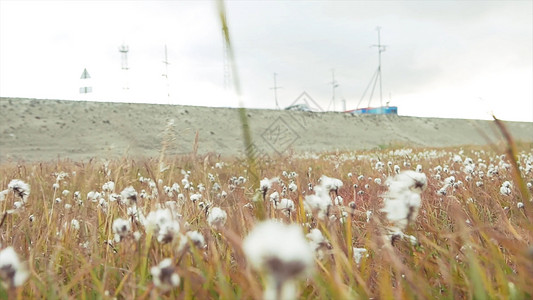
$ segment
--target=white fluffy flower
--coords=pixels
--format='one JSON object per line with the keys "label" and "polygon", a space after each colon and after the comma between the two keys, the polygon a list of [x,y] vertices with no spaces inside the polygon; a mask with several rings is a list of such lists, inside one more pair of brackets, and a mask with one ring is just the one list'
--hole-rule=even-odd
{"label": "white fluffy flower", "polygon": [[8,185],[8,189],[13,191],[17,197],[21,198],[25,204],[30,193],[30,186],[26,183],[21,180],[16,179],[12,179]]}
{"label": "white fluffy flower", "polygon": [[282,198],[282,199],[274,204],[275,209],[280,210],[288,211],[290,212],[294,211],[295,207],[294,201],[290,199],[284,198]]}
{"label": "white fluffy flower", "polygon": [[412,171],[405,171],[392,178],[390,178],[386,181],[389,187],[389,191],[383,195],[384,201],[384,208],[381,210],[387,214],[387,219],[395,226],[402,229],[406,227],[409,222],[414,220],[418,214],[418,210],[421,205],[421,200],[420,193],[424,190],[427,185],[427,179],[425,174]]}
{"label": "white fluffy flower", "polygon": [[505,196],[509,196],[511,194],[512,190],[511,191],[512,186],[511,182],[507,181],[504,181],[501,186],[500,189],[500,193]]}
{"label": "white fluffy flower", "polygon": [[71,229],[76,230],[76,231],[80,229],[80,224],[78,220],[74,219],[72,219],[71,222]]}
{"label": "white fluffy flower", "polygon": [[163,243],[169,243],[176,237],[179,232],[180,226],[178,222],[170,209],[166,208],[167,209],[159,209],[155,211],[150,212],[146,218],[145,225],[146,229],[153,232],[157,237],[158,242]]}
{"label": "white fluffy flower", "polygon": [[161,290],[166,291],[178,286],[180,283],[180,279],[179,274],[175,273],[175,269],[170,258],[166,258],[160,262],[157,266],[153,266],[150,271],[153,278],[154,285],[161,289]]}
{"label": "white fluffy flower", "polygon": [[9,189],[5,189],[7,190],[0,191],[0,202],[3,201],[5,201],[7,195],[9,191]]}
{"label": "white fluffy flower", "polygon": [[315,252],[318,258],[322,259],[324,255],[324,253],[323,249],[329,247],[329,241],[325,238],[320,230],[316,228],[313,228],[306,236],[306,237],[309,241],[311,247]]}
{"label": "white fluffy flower", "polygon": [[202,199],[202,194],[197,193],[195,194],[190,195],[190,199],[192,202],[196,202]]}
{"label": "white fluffy flower", "polygon": [[20,261],[13,247],[8,247],[0,251],[0,278],[2,282],[5,287],[18,287],[23,285],[30,275],[23,264]]}
{"label": "white fluffy flower", "polygon": [[271,221],[265,221],[255,226],[243,242],[243,249],[248,261],[253,268],[259,271],[264,271],[267,276],[267,281],[265,290],[264,299],[291,299],[296,298],[296,289],[294,284],[294,280],[311,272],[314,265],[314,251],[306,240],[300,227],[296,225],[287,225]]}
{"label": "white fluffy flower", "polygon": [[334,178],[329,177],[324,175],[322,175],[319,180],[320,180],[320,185],[326,189],[328,191],[336,191],[342,187],[343,186],[343,182],[341,180]]}
{"label": "white fluffy flower", "polygon": [[135,189],[131,186],[127,187],[121,192],[121,202],[122,204],[131,205],[136,204],[137,200],[137,193]]}
{"label": "white fluffy flower", "polygon": [[207,219],[209,226],[214,227],[219,227],[224,225],[227,219],[227,214],[225,211],[218,207],[213,207],[210,211],[208,216]]}
{"label": "white fluffy flower", "polygon": [[95,202],[99,201],[98,200],[101,196],[99,192],[91,191],[89,193],[88,191],[87,197],[87,201]]}
{"label": "white fluffy flower", "polygon": [[260,189],[265,193],[271,188],[272,184],[271,180],[267,179],[269,178],[265,178],[260,181]]}
{"label": "white fluffy flower", "polygon": [[276,190],[276,192],[271,193],[269,197],[270,201],[274,203],[274,206],[278,201],[279,203],[280,198],[279,194]]}
{"label": "white fluffy flower", "polygon": [[367,249],[363,248],[358,248],[354,247],[353,250],[353,257],[355,262],[359,265],[361,260],[363,256],[368,257],[368,253]]}
{"label": "white fluffy flower", "polygon": [[313,213],[317,213],[317,215],[320,219],[324,219],[329,213],[330,207],[332,204],[332,202],[328,192],[321,186],[314,187],[315,195],[307,195],[304,200],[304,207],[306,211]]}
{"label": "white fluffy flower", "polygon": [[192,244],[192,245],[198,248],[202,249],[206,246],[204,237],[200,232],[196,231],[188,231],[186,234],[181,237],[180,242],[178,246],[178,251],[180,252],[187,248],[188,244],[189,246],[189,240]]}
{"label": "white fluffy flower", "polygon": [[293,182],[291,182],[288,187],[289,189],[289,191],[294,192],[296,192],[298,189],[297,185]]}
{"label": "white fluffy flower", "polygon": [[115,188],[115,183],[113,181],[109,181],[105,183],[104,183],[102,187],[102,189],[104,192],[108,192],[110,193],[114,192]]}
{"label": "white fluffy flower", "polygon": [[118,218],[113,221],[112,226],[112,230],[114,234],[114,238],[115,242],[119,242],[128,235],[131,230],[131,224],[129,220],[127,220],[120,218]]}

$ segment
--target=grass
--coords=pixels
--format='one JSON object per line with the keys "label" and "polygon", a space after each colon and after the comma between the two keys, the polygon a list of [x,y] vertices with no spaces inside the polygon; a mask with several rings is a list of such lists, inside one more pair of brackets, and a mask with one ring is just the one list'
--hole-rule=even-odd
{"label": "grass", "polygon": [[[533,295],[531,275],[533,271],[532,225],[529,217],[530,202],[522,196],[508,159],[490,148],[465,147],[441,149],[417,149],[406,151],[382,151],[288,156],[257,164],[261,177],[278,177],[287,185],[290,180],[282,175],[283,171],[298,173],[294,179],[299,189],[286,195],[296,203],[296,212],[289,217],[270,208],[270,217],[289,223],[301,224],[304,232],[318,227],[332,244],[324,259],[316,261],[315,274],[299,282],[300,298],[341,299],[373,298],[526,299]],[[243,239],[258,220],[256,210],[264,207],[245,208],[257,192],[250,181],[237,186],[231,184],[231,177],[247,176],[247,163],[237,159],[221,160],[214,156],[198,155],[156,159],[74,162],[69,160],[0,166],[0,187],[4,190],[11,179],[21,179],[30,184],[32,190],[26,206],[8,215],[0,228],[2,248],[12,245],[31,270],[31,277],[16,293],[23,298],[101,298],[260,299],[262,294],[262,277],[248,266],[241,247]],[[153,199],[139,199],[138,206],[146,214],[167,201],[175,201],[182,216],[181,231],[198,230],[204,235],[207,247],[203,248],[192,247],[185,253],[178,251],[179,238],[168,244],[161,244],[137,223],[132,226],[143,234],[138,242],[130,236],[118,243],[107,243],[114,238],[111,225],[115,218],[127,218],[126,205],[111,201],[106,212],[85,197],[89,191],[102,191],[102,184],[113,180],[117,192],[131,185],[139,192],[144,189],[149,194],[158,193]],[[415,245],[404,239],[389,247],[383,245],[383,216],[379,211],[382,202],[380,195],[386,190],[385,179],[392,173],[387,166],[381,172],[373,168],[377,159],[411,169],[420,163],[428,178],[428,189],[422,193],[423,204],[417,219],[405,232],[419,240]],[[338,220],[319,220],[304,212],[302,203],[310,184],[314,185],[322,174],[341,179],[345,185],[338,191],[346,203],[354,200],[358,208],[337,207],[333,210]],[[181,279],[179,286],[165,293],[154,286],[149,269],[165,258],[171,258]],[[202,202],[223,208],[228,214],[226,225],[218,232],[207,225],[205,210],[188,199],[203,182]],[[190,171],[189,180],[194,183],[195,191],[183,191],[185,201],[164,194],[164,186],[182,182],[182,170]],[[452,162],[455,154],[473,159],[484,174],[482,180],[477,172],[468,181],[462,163]],[[451,175],[464,183],[441,197],[436,192],[442,187],[444,178]],[[518,155],[520,166],[525,167],[527,159],[533,160],[532,145],[521,144]],[[352,247],[367,248],[370,254],[357,264],[354,260]],[[505,179],[514,182],[511,195],[505,197],[498,190]],[[11,209],[16,197],[11,191],[2,205],[4,211]],[[481,164],[503,166],[491,178]],[[59,172],[68,173],[57,191],[52,187]],[[448,165],[448,173],[441,172],[441,180],[436,179],[434,167]],[[533,182],[533,172],[526,173],[522,167],[522,176],[526,182]],[[147,182],[139,182],[139,176],[152,179],[156,184],[152,190]],[[269,193],[282,191],[281,184],[274,184]],[[81,226],[78,230],[70,226],[72,219],[78,220]],[[81,193],[82,206],[73,196],[76,191]],[[366,222],[367,210],[373,211],[373,218]],[[0,297],[6,297],[10,290],[0,290]],[[382,178],[382,185],[368,178]],[[222,187],[218,192],[212,189],[215,183]],[[217,196],[222,190],[228,192],[226,197]],[[524,202],[525,208],[517,208],[517,202]],[[343,221],[341,211],[349,212]],[[167,167],[160,172],[161,161]],[[216,179],[208,181],[208,172]],[[476,181],[482,181],[484,185],[477,187]]]}
{"label": "grass", "polygon": [[[432,299],[530,299],[533,295],[533,233],[530,192],[526,183],[533,183],[533,170],[526,170],[527,162],[533,163],[533,144],[515,144],[509,136],[507,148],[474,147],[435,149],[407,149],[399,145],[381,145],[377,151],[310,154],[305,155],[289,154],[265,162],[253,157],[249,122],[242,104],[239,113],[247,156],[245,160],[197,154],[197,140],[192,155],[168,157],[165,153],[174,139],[171,122],[165,129],[160,158],[135,160],[125,157],[119,160],[78,162],[66,160],[0,165],[0,189],[4,190],[12,179],[20,179],[32,186],[27,204],[13,211],[16,195],[11,191],[0,204],[3,218],[0,227],[1,249],[11,245],[28,266],[31,275],[25,284],[16,288],[0,286],[0,298],[97,299],[262,299],[265,277],[250,268],[241,244],[255,224],[266,218],[300,225],[305,234],[317,227],[329,240],[322,259],[316,258],[313,274],[298,282],[299,299]],[[403,169],[414,169],[419,163],[428,178],[428,187],[422,194],[422,206],[415,221],[410,224],[405,233],[415,237],[417,242],[401,239],[391,244],[384,242],[385,216],[380,212],[386,179],[393,174],[393,165],[399,165]],[[154,235],[128,213],[128,206],[118,201],[110,201],[114,191],[103,191],[103,185],[113,180],[116,194],[132,185],[140,194],[145,190],[146,197],[138,197],[137,208],[145,215],[161,206],[175,206],[180,215],[180,234],[169,243],[160,243]],[[321,175],[339,178],[345,184],[338,192],[345,203],[332,209],[330,218],[322,221],[304,210],[303,200],[310,194],[309,185],[316,185]],[[250,202],[261,197],[257,182],[264,177],[281,179],[266,193],[280,192],[293,180],[298,191],[288,191],[285,197],[295,201],[295,211],[289,216],[275,210],[269,201]],[[173,268],[181,278],[179,286],[164,290],[154,284],[150,269],[167,258],[171,259]],[[236,93],[240,96],[240,86],[223,2],[219,1],[218,11],[231,62]],[[132,219],[132,230],[141,234],[138,240],[131,233],[119,241],[114,241],[113,222],[117,218]],[[219,207],[227,212],[227,223],[216,230],[207,224],[207,207]],[[190,240],[184,249],[180,245],[189,231],[199,231],[205,239],[205,247],[196,247]],[[463,163],[453,160],[457,154],[461,159],[472,158],[476,166],[474,174],[463,173]],[[448,188],[445,196],[437,193],[448,176],[454,176],[457,186]],[[500,194],[500,187],[504,181],[512,181],[513,187],[510,195]],[[369,250],[358,264],[354,258],[354,247]],[[103,202],[86,199],[90,191],[101,191]],[[167,188],[181,182],[180,193],[167,194]],[[182,181],[186,176],[192,187],[186,190]],[[191,202],[192,194],[201,194],[201,200]],[[382,170],[374,168],[378,161],[386,163]],[[235,179],[242,176],[247,181],[237,184]],[[61,171],[69,176],[57,181]],[[298,176],[289,178],[285,173],[295,172]],[[354,202],[356,209],[351,208],[347,202]],[[499,126],[505,137],[505,126]],[[73,226],[75,219],[81,226]],[[439,165],[444,171],[436,172]]]}

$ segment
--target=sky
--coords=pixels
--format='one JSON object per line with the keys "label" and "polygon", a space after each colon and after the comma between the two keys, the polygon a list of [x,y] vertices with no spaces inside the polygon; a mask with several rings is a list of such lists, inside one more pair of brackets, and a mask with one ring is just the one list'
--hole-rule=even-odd
{"label": "sky", "polygon": [[[378,67],[378,25],[382,45],[387,46],[381,54],[382,102],[397,106],[399,115],[427,117],[489,119],[491,112],[501,119],[533,122],[533,1],[298,1],[226,1],[225,5],[241,90],[240,98],[225,83],[225,58],[221,27],[215,1],[30,1],[0,0],[0,96],[32,98],[236,107],[276,109],[273,78],[276,72],[278,105],[282,108],[292,104],[304,90],[325,110],[343,111],[345,101],[346,109],[380,105],[379,83],[372,98],[362,96]],[[129,46],[127,71],[122,70],[119,48],[123,44]],[[92,86],[92,94],[79,94],[79,87]],[[92,78],[79,79],[85,67]],[[337,85],[333,102],[333,71]],[[165,44],[167,49],[168,72],[165,68]]]}

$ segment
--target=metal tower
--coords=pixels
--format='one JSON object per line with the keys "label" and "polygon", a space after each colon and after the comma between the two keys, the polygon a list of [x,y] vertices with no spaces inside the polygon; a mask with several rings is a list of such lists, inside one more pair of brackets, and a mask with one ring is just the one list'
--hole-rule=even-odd
{"label": "metal tower", "polygon": [[167,93],[167,96],[170,100],[170,88],[168,74],[168,66],[170,63],[168,60],[167,45],[165,45],[165,59],[163,62],[163,63],[165,66],[165,70],[164,74],[162,74],[163,78],[164,76],[166,80]]}
{"label": "metal tower", "polygon": [[357,106],[359,108],[361,103],[365,97],[366,93],[372,84],[372,89],[369,98],[367,107],[370,107],[371,100],[372,100],[376,85],[379,80],[380,105],[380,107],[383,107],[382,98],[382,78],[381,57],[381,53],[385,51],[387,46],[381,44],[380,39],[380,33],[381,27],[377,26],[376,29],[378,32],[378,44],[370,46],[378,48],[378,67],[373,75],[362,96]]}
{"label": "metal tower", "polygon": [[339,85],[337,81],[335,79],[335,73],[333,68],[332,70],[332,80],[329,84],[333,85],[332,86],[332,98],[330,103],[328,106],[328,111],[331,104],[333,104],[333,111],[335,111],[335,90]]}
{"label": "metal tower", "polygon": [[382,81],[381,62],[381,53],[385,51],[386,50],[386,46],[385,45],[381,45],[380,40],[380,32],[381,28],[379,25],[376,29],[378,32],[378,44],[372,46],[378,48],[378,75],[377,75],[379,78],[380,98],[380,106],[383,106],[382,99]]}
{"label": "metal tower", "polygon": [[231,68],[229,58],[229,46],[225,37],[225,35],[224,28],[222,28],[223,52],[223,73],[224,79],[223,84],[224,82],[224,87],[226,90],[231,89],[232,85],[231,80]]}
{"label": "metal tower", "polygon": [[129,47],[127,45],[123,44],[119,47],[119,51],[121,54],[121,68],[123,71],[124,83],[123,88],[124,90],[128,90],[129,89],[127,77],[127,71],[129,70],[127,56],[129,51]]}
{"label": "metal tower", "polygon": [[274,90],[275,102],[276,108],[279,109],[280,109],[278,102],[277,91],[277,90],[283,88],[278,86],[277,87],[277,83],[276,76],[277,78],[277,73],[274,73],[274,86],[270,88],[270,89]]}

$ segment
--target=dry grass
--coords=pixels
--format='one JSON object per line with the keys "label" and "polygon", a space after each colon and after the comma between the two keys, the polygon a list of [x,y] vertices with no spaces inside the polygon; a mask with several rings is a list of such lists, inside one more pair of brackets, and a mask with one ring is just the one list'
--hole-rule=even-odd
{"label": "dry grass", "polygon": [[[19,298],[178,298],[260,299],[262,294],[262,277],[248,267],[241,246],[242,240],[264,212],[284,222],[301,224],[305,232],[317,227],[329,238],[331,246],[323,260],[317,260],[314,275],[300,282],[300,298],[326,299],[389,298],[478,298],[525,299],[533,296],[533,263],[531,203],[521,195],[515,182],[510,196],[501,195],[499,189],[504,180],[514,181],[509,160],[488,148],[466,148],[402,151],[385,150],[372,152],[326,154],[315,156],[288,156],[260,164],[258,178],[279,176],[286,185],[290,181],[281,172],[296,172],[297,192],[288,192],[287,196],[296,202],[296,212],[289,218],[265,205],[255,205],[253,209],[243,207],[258,193],[251,188],[251,174],[247,174],[247,162],[235,159],[221,160],[214,156],[188,156],[165,159],[166,169],[160,172],[161,159],[143,161],[127,159],[106,162],[95,160],[84,163],[65,161],[0,166],[0,188],[5,190],[11,179],[20,179],[30,184],[32,193],[24,207],[7,216],[0,229],[2,248],[12,245],[31,270],[30,279],[16,291]],[[144,189],[151,195],[156,189],[158,195],[151,199],[139,199],[138,206],[147,214],[159,203],[176,200],[182,217],[180,231],[198,230],[205,236],[207,247],[200,249],[193,247],[186,253],[178,251],[179,238],[168,244],[160,244],[136,221],[132,227],[143,234],[138,242],[130,236],[118,243],[106,243],[114,237],[110,226],[117,217],[127,218],[126,205],[111,201],[106,212],[85,197],[89,191],[102,191],[102,184],[113,180],[117,194],[130,184],[139,192]],[[385,178],[392,173],[386,165],[388,161],[411,170],[419,163],[428,177],[428,189],[422,193],[423,204],[417,219],[405,232],[418,238],[415,246],[406,240],[395,241],[393,248],[383,245],[382,226],[385,218],[379,211],[382,201],[379,195],[386,190]],[[336,207],[333,212],[337,220],[322,221],[305,214],[302,203],[309,183],[314,185],[322,174],[341,179],[345,185],[338,193],[348,202],[355,201],[357,207],[354,212],[347,207]],[[167,257],[172,259],[181,278],[180,286],[164,293],[153,284],[149,269]],[[228,214],[228,222],[219,232],[211,228],[206,223],[206,211],[188,199],[203,182],[202,202],[223,208]],[[182,182],[182,170],[189,171],[195,191],[183,191],[186,200],[178,202],[175,194],[171,197],[165,194],[163,187]],[[482,180],[477,173],[468,181],[462,163],[453,162],[453,156],[460,153],[461,158],[470,157],[484,174]],[[519,157],[523,177],[528,182],[533,182],[533,171],[525,172],[526,159],[533,160],[532,145],[522,145]],[[445,177],[453,175],[462,185],[449,189],[446,197],[437,194]],[[352,257],[352,247],[364,247],[370,251],[358,266]],[[477,160],[487,165],[501,165],[497,173],[490,177]],[[11,191],[2,205],[3,212],[11,209],[16,198]],[[232,176],[245,176],[249,181],[235,187],[230,186]],[[68,174],[56,191],[52,187],[60,171]],[[152,191],[147,182],[139,182],[139,175],[154,180],[157,186]],[[434,168],[439,165],[448,167],[437,180]],[[226,197],[216,196],[222,191],[212,191],[215,182],[227,193]],[[386,163],[383,171],[374,168],[377,158]],[[274,191],[282,192],[281,184],[274,184],[268,194]],[[78,231],[70,225],[73,218],[81,224]],[[0,290],[0,298],[4,298],[14,291]],[[82,205],[73,196],[76,191],[81,192]],[[366,221],[366,210],[374,211],[370,222]],[[340,222],[342,210],[348,212],[344,222]],[[378,184],[368,178],[382,178],[383,184]],[[208,181],[208,172],[215,176],[214,182]],[[525,208],[517,208],[517,202],[524,202]],[[220,169],[214,166],[221,162],[226,163]],[[483,186],[477,187],[476,181],[483,181]],[[71,191],[68,195],[62,195],[63,190]]]}

